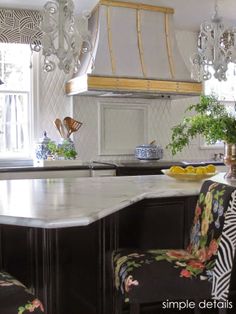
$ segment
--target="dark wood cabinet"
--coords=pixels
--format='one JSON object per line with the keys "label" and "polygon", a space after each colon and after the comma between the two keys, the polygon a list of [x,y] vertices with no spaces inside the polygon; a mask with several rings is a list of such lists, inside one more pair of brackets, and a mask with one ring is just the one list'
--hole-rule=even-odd
{"label": "dark wood cabinet", "polygon": [[142,201],[127,208],[119,213],[119,247],[127,247],[144,249],[159,248],[180,248],[185,247],[189,232],[192,215],[196,200],[195,198],[180,198],[173,198],[147,199]]}
{"label": "dark wood cabinet", "polygon": [[161,171],[161,169],[165,169],[162,167],[163,168],[153,167],[154,168],[150,167],[151,168],[145,167],[130,167],[126,166],[128,167],[117,167],[116,171],[116,175],[119,176],[127,176],[144,175],[158,175],[163,174]]}
{"label": "dark wood cabinet", "polygon": [[24,227],[1,225],[0,231],[1,247],[1,267],[16,276],[41,298],[45,304],[47,314],[111,314],[112,287],[110,277],[110,255],[113,250],[119,247],[129,247],[142,249],[147,248],[180,248],[185,246],[187,241],[191,222],[196,201],[196,197],[181,197],[177,198],[145,199],[96,222],[88,226],[57,229],[41,229]]}

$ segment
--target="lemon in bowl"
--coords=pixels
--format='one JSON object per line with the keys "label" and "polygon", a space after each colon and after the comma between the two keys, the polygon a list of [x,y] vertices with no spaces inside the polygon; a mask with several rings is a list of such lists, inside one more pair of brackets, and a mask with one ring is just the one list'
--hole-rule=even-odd
{"label": "lemon in bowl", "polygon": [[185,168],[185,172],[188,173],[195,173],[196,172],[196,168],[193,166],[188,166]]}
{"label": "lemon in bowl", "polygon": [[201,166],[197,167],[196,168],[196,174],[199,175],[206,174],[207,172],[206,168]]}
{"label": "lemon in bowl", "polygon": [[172,166],[169,171],[174,174],[178,174],[185,173],[185,169],[179,166]]}
{"label": "lemon in bowl", "polygon": [[184,168],[180,166],[173,166],[169,169],[163,169],[162,172],[166,175],[178,180],[193,181],[199,181],[204,179],[209,178],[217,173],[216,171],[216,167],[215,166],[211,164],[212,165],[203,166],[199,166],[195,167],[190,165],[185,168]]}
{"label": "lemon in bowl", "polygon": [[215,173],[216,171],[216,167],[214,165],[210,164],[205,167],[208,174],[209,173]]}

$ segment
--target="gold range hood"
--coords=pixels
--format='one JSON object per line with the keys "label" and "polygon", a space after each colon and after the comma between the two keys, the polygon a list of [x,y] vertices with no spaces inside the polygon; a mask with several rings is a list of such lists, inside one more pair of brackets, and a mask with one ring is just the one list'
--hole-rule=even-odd
{"label": "gold range hood", "polygon": [[82,55],[80,70],[78,74],[66,83],[65,89],[68,95],[84,95],[106,97],[128,97],[153,98],[193,96],[201,95],[202,89],[202,84],[192,80],[190,73],[186,66],[178,49],[175,37],[173,22],[174,9],[170,8],[128,2],[101,0],[91,16],[89,23],[89,27],[93,40],[93,52]]}

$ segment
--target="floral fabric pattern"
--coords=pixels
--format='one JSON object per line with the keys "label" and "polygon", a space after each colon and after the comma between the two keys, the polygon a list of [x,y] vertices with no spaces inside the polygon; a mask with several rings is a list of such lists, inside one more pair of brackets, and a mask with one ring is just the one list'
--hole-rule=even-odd
{"label": "floral fabric pattern", "polygon": [[5,272],[0,272],[0,287],[15,286],[13,285],[21,287],[23,287],[25,290],[26,288],[23,284],[7,273]]}
{"label": "floral fabric pattern", "polygon": [[5,272],[0,272],[0,313],[9,314],[22,314],[33,313],[35,314],[44,313],[44,309],[42,304],[35,296],[30,293],[24,285],[9,274]]}
{"label": "floral fabric pattern", "polygon": [[41,311],[44,312],[44,309],[42,304],[38,299],[34,299],[32,302],[28,302],[25,306],[20,306],[18,309],[18,314],[22,314],[26,311],[30,312],[34,312],[36,310],[34,309],[40,308]]}
{"label": "floral fabric pattern", "polygon": [[164,261],[172,264],[174,268],[178,269],[179,277],[188,280],[195,279],[212,281],[212,272],[214,267],[223,227],[224,221],[224,215],[228,207],[228,203],[231,195],[231,189],[225,185],[210,181],[206,181],[201,190],[195,210],[194,218],[190,236],[190,242],[186,250],[153,250],[132,252],[123,250],[116,252],[113,256],[115,283],[115,287],[128,299],[129,292],[135,287],[140,285],[139,278],[135,278],[134,274],[135,270],[149,264],[156,263]]}

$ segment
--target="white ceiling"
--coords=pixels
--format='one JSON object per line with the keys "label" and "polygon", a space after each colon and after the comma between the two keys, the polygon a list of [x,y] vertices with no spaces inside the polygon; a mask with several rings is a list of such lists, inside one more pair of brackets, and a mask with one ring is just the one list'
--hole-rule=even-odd
{"label": "white ceiling", "polygon": [[[145,3],[153,5],[158,5],[162,6],[171,7],[175,9],[175,13],[174,17],[176,28],[179,29],[192,30],[197,31],[199,28],[199,26],[203,21],[210,20],[214,10],[214,6],[215,0],[122,0],[132,2]],[[0,7],[5,8],[17,8],[40,9],[46,2],[46,0],[0,0]],[[236,0],[218,0],[219,8],[219,13],[223,18],[227,20],[231,23],[236,25]],[[91,10],[96,4],[100,0],[74,0],[77,12],[85,10]]]}

